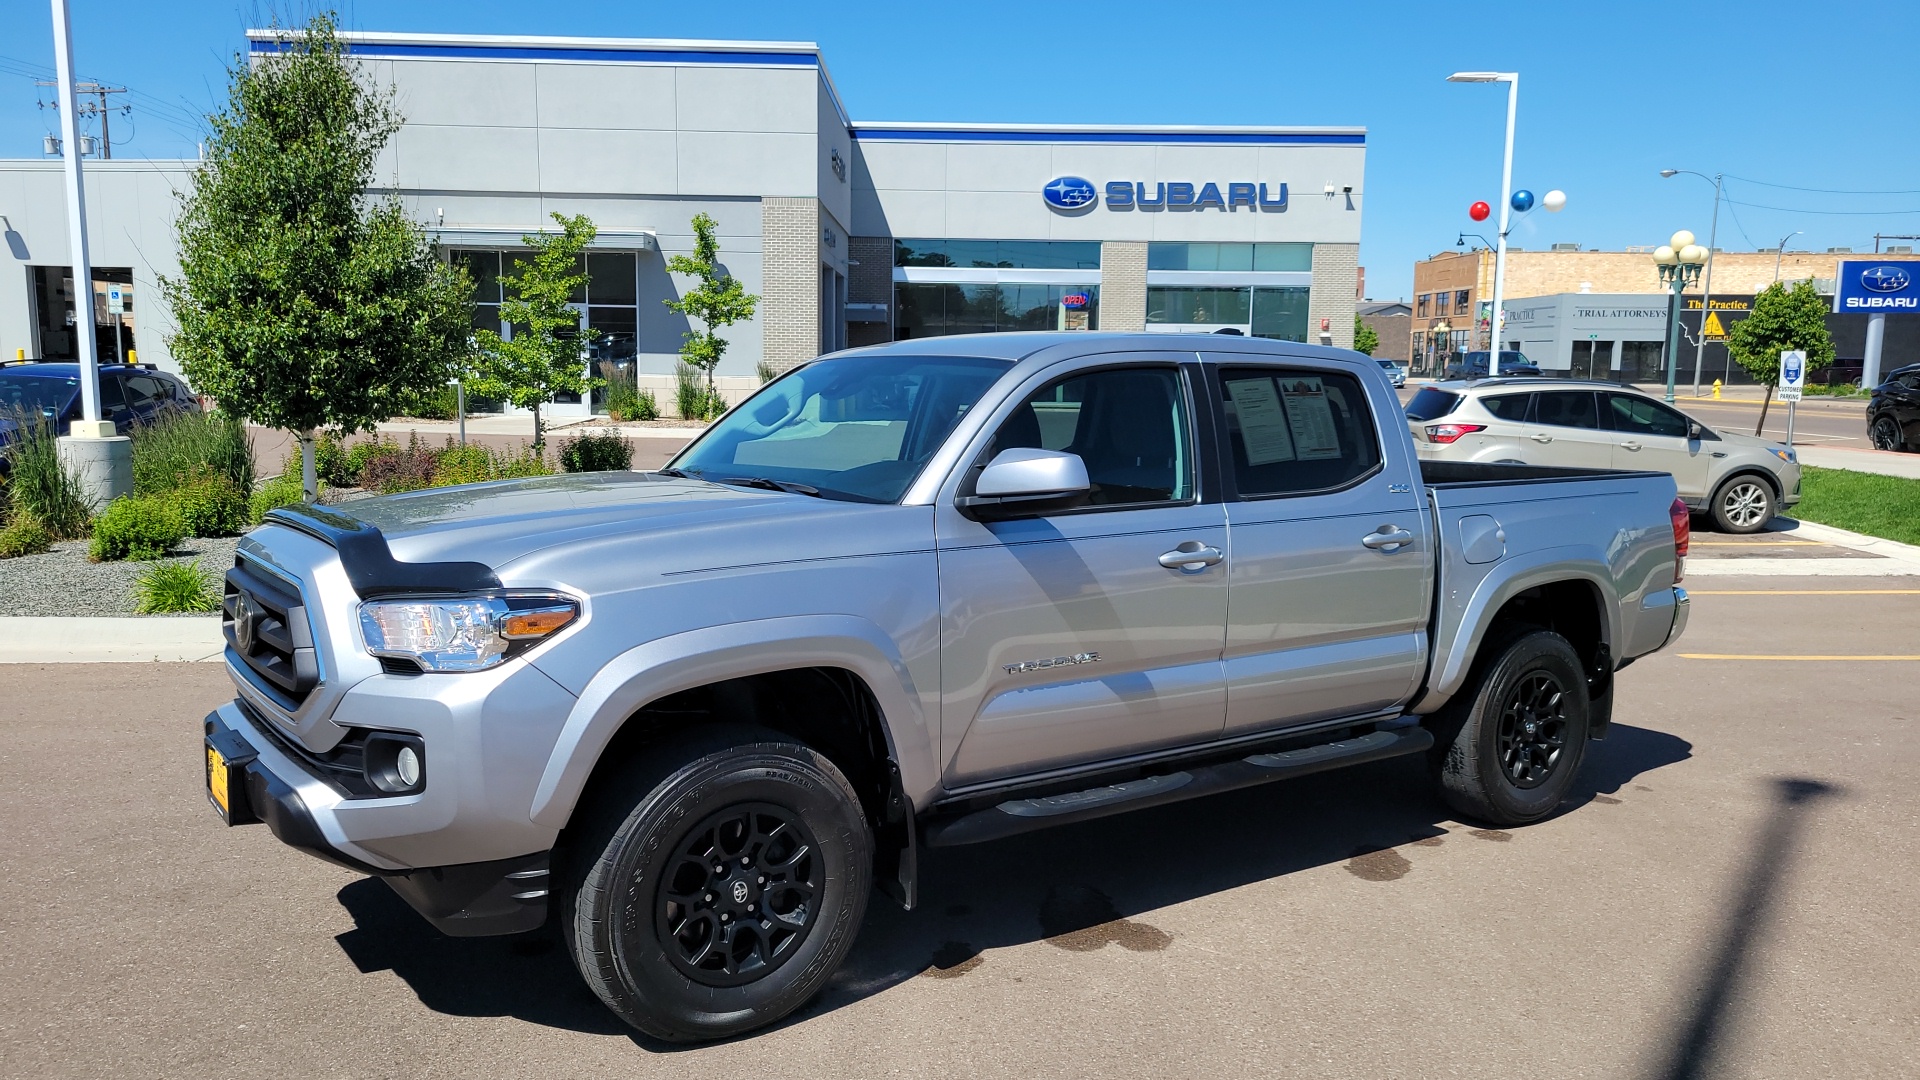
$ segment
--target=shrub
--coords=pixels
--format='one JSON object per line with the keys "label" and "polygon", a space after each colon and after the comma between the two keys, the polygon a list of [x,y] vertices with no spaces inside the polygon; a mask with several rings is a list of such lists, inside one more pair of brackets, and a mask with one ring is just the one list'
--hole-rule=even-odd
{"label": "shrub", "polygon": [[603,361],[598,365],[600,376],[605,384],[604,402],[609,418],[617,421],[633,419],[637,404],[637,372],[631,368],[622,369],[609,361]]}
{"label": "shrub", "polygon": [[375,439],[356,444],[347,449],[344,469],[338,485],[343,486],[359,486],[360,478],[368,462],[389,448],[397,449],[397,445],[390,440]]}
{"label": "shrub", "polygon": [[438,455],[430,486],[440,487],[485,482],[496,478],[496,463],[493,454],[484,447],[477,445],[457,446],[450,443]]}
{"label": "shrub", "polygon": [[772,363],[763,359],[756,364],[756,373],[761,383],[766,384],[777,378],[779,373],[775,368]]}
{"label": "shrub", "polygon": [[78,479],[59,458],[55,425],[38,414],[13,411],[6,416],[15,436],[10,449],[9,501],[14,512],[23,512],[36,517],[45,531],[55,539],[76,539],[87,535],[92,507],[84,494]]}
{"label": "shrub", "polygon": [[[320,482],[333,486],[351,486],[352,480],[347,449],[340,440],[330,433],[321,433],[314,441],[316,477]],[[290,458],[287,471],[293,475],[299,475],[300,464],[296,442],[294,455]]]}
{"label": "shrub", "polygon": [[554,470],[537,451],[523,443],[517,453],[497,455],[495,459],[495,479],[524,478],[551,475]]}
{"label": "shrub", "polygon": [[94,522],[89,557],[95,561],[126,559],[149,560],[161,558],[186,536],[186,529],[168,497],[155,495],[151,496],[132,495],[114,499]]}
{"label": "shrub", "polygon": [[205,475],[223,476],[236,491],[247,491],[253,484],[255,469],[252,447],[243,425],[237,418],[219,412],[205,413],[177,413],[165,415],[151,424],[139,425],[133,432],[132,454],[135,494],[161,494]]}
{"label": "shrub", "polygon": [[437,454],[422,441],[416,433],[410,436],[408,445],[404,448],[392,443],[382,443],[379,448],[365,463],[357,473],[359,486],[385,495],[433,487],[437,463]]}
{"label": "shrub", "polygon": [[643,389],[638,392],[633,413],[628,419],[644,421],[659,419],[661,414],[657,399],[652,389]]}
{"label": "shrub", "polygon": [[50,549],[52,539],[46,530],[35,517],[26,513],[17,513],[4,529],[0,529],[0,559],[12,558],[44,552]]}
{"label": "shrub", "polygon": [[675,366],[676,390],[676,408],[680,418],[692,420],[705,420],[719,411],[716,407],[715,395],[710,395],[702,374],[696,369],[684,363],[680,363]]}
{"label": "shrub", "polygon": [[439,420],[454,420],[458,414],[458,395],[453,385],[443,385],[427,391],[403,393],[396,398],[393,407],[397,416]]}
{"label": "shrub", "polygon": [[135,611],[141,614],[216,612],[220,606],[220,580],[210,571],[202,568],[198,560],[154,562],[137,574],[133,583]]}
{"label": "shrub", "polygon": [[282,507],[301,504],[305,501],[302,479],[296,474],[292,476],[283,475],[269,480],[251,494],[248,504],[248,519],[250,524],[258,526],[269,511]]}
{"label": "shrub", "polygon": [[243,532],[250,526],[249,499],[223,475],[203,475],[190,480],[167,495],[188,536],[201,537],[231,536]]}
{"label": "shrub", "polygon": [[619,435],[610,432],[603,434],[588,434],[570,439],[562,444],[559,454],[559,460],[563,471],[571,472],[624,471],[631,468],[633,448]]}

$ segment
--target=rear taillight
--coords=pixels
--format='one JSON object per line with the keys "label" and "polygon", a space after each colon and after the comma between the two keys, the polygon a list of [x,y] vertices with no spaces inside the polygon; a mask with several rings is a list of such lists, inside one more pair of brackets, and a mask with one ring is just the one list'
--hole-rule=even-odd
{"label": "rear taillight", "polygon": [[1684,562],[1689,550],[1691,533],[1690,512],[1685,502],[1676,497],[1670,506],[1670,518],[1677,562],[1674,581],[1678,583],[1682,577]]}
{"label": "rear taillight", "polygon": [[1425,429],[1430,441],[1441,444],[1451,444],[1466,435],[1485,430],[1487,425],[1444,423],[1440,424],[1428,425]]}

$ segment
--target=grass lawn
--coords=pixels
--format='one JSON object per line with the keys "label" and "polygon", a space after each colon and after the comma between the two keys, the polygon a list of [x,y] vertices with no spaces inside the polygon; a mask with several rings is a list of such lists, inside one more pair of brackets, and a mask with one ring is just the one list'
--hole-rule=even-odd
{"label": "grass lawn", "polygon": [[1912,544],[1920,544],[1920,480],[1834,469],[1803,467],[1802,502],[1786,511],[1791,517]]}

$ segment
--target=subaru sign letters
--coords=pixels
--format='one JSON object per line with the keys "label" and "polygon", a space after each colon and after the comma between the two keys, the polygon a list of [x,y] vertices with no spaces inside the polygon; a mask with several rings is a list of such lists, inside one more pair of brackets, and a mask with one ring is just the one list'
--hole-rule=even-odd
{"label": "subaru sign letters", "polygon": [[1916,287],[1914,267],[1898,262],[1844,261],[1838,269],[1835,308],[1836,312],[1920,312],[1920,287]]}
{"label": "subaru sign letters", "polygon": [[1111,210],[1155,210],[1170,208],[1198,210],[1212,208],[1228,211],[1241,206],[1268,212],[1285,212],[1288,201],[1288,185],[1247,182],[1207,182],[1198,184],[1186,181],[1149,183],[1123,180],[1108,181],[1100,189],[1084,178],[1067,176],[1054,179],[1042,188],[1043,199],[1054,209],[1065,212],[1080,211],[1098,203],[1103,189],[1105,205]]}

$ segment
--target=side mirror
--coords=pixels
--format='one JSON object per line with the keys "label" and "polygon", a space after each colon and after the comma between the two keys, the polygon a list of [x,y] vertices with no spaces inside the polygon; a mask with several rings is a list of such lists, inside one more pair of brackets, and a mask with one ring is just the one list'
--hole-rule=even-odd
{"label": "side mirror", "polygon": [[1703,431],[1702,426],[1696,421],[1689,421],[1688,430],[1688,437],[1690,441],[1697,441],[1701,439]]}
{"label": "side mirror", "polygon": [[1090,483],[1084,463],[1076,454],[1041,449],[1015,448],[999,452],[980,474],[974,486],[974,494],[956,500],[961,513],[979,522],[1040,516],[1082,506],[1090,496]]}

